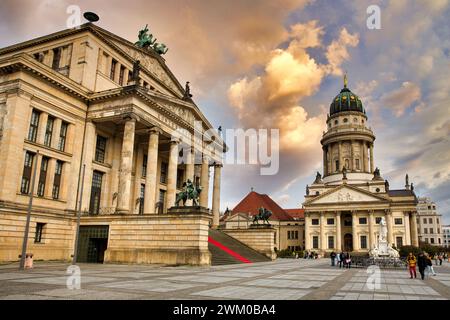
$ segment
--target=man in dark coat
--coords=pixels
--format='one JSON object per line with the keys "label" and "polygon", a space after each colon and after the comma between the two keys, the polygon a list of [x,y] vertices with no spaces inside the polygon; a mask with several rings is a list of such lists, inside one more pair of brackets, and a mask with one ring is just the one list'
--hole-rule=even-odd
{"label": "man in dark coat", "polygon": [[424,252],[421,252],[418,257],[418,265],[419,271],[421,275],[421,279],[424,280],[425,274],[425,270],[427,267],[427,262],[426,258],[423,253]]}

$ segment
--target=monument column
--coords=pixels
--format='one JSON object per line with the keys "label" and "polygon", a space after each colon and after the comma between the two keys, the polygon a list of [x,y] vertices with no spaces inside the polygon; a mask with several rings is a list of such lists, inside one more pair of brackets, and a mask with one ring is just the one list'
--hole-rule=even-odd
{"label": "monument column", "polygon": [[419,246],[418,233],[417,235],[418,230],[417,225],[417,212],[413,211],[411,214],[410,226],[411,230],[411,241],[412,245],[417,247]]}
{"label": "monument column", "polygon": [[209,180],[209,160],[208,158],[204,153],[202,159],[201,171],[200,184],[202,188],[199,201],[200,201],[200,206],[207,208],[208,208],[208,200]]}
{"label": "monument column", "polygon": [[324,251],[326,250],[327,246],[326,247],[325,230],[325,217],[324,212],[320,212],[320,243],[319,248]]}
{"label": "monument column", "polygon": [[158,155],[159,136],[161,132],[160,128],[154,127],[149,130],[149,140],[147,156],[147,169],[145,181],[146,183],[145,188],[144,211],[145,214],[152,214],[156,213],[156,207],[155,209],[156,201],[157,175]]}
{"label": "monument column", "polygon": [[392,213],[389,211],[391,210],[386,210],[386,215],[387,233],[387,238],[388,244],[394,245],[393,244],[393,230]]}
{"label": "monument column", "polygon": [[220,189],[221,173],[221,169],[222,165],[220,164],[215,164],[214,167],[214,171],[213,192],[212,209],[213,219],[212,227],[216,229],[219,225],[219,221],[220,199]]}
{"label": "monument column", "polygon": [[359,245],[357,229],[357,224],[358,220],[357,213],[356,211],[352,211],[352,233],[353,247],[353,251],[355,251],[359,250]]}
{"label": "monument column", "polygon": [[374,171],[374,167],[373,152],[373,143],[371,143],[370,146],[370,172],[373,173]]}
{"label": "monument column", "polygon": [[311,225],[311,220],[310,215],[309,213],[305,213],[305,250],[311,250],[311,238],[309,233],[309,229]]}
{"label": "monument column", "polygon": [[166,203],[165,208],[168,209],[175,205],[176,195],[176,190],[178,162],[178,152],[179,154],[178,148],[179,140],[174,139],[170,141],[169,163],[168,164],[167,187],[167,192]]}
{"label": "monument column", "polygon": [[338,211],[336,213],[336,248],[338,251],[342,250],[341,237],[341,213],[342,212]]}
{"label": "monument column", "polygon": [[407,242],[403,245],[410,245],[411,243],[410,223],[410,219],[409,221],[410,216],[409,212],[404,212],[404,219],[403,217],[405,232],[405,242]]}
{"label": "monument column", "polygon": [[373,210],[370,210],[369,213],[369,248],[370,250],[373,249],[375,243],[374,228],[374,214]]}
{"label": "monument column", "polygon": [[119,184],[117,200],[117,207],[116,209],[117,213],[124,214],[130,213],[131,180],[132,167],[133,159],[133,154],[135,134],[135,129],[136,119],[133,117],[127,117],[125,122],[123,138],[122,144],[121,159],[119,174]]}

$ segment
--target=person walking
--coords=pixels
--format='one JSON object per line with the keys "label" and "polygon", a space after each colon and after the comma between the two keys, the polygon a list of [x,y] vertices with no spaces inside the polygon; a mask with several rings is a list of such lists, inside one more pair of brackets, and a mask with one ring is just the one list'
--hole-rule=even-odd
{"label": "person walking", "polygon": [[439,265],[442,266],[443,260],[443,253],[440,253],[438,258],[439,260]]}
{"label": "person walking", "polygon": [[338,252],[336,255],[337,265],[340,269],[342,266],[342,264],[341,253]]}
{"label": "person walking", "polygon": [[427,254],[425,254],[425,256],[427,263],[427,270],[429,275],[430,273],[434,276],[436,276],[436,274],[434,270],[431,257]]}
{"label": "person walking", "polygon": [[409,268],[410,277],[412,280],[414,275],[414,278],[417,278],[416,269],[416,257],[412,254],[414,253],[410,252],[407,258],[407,261]]}
{"label": "person walking", "polygon": [[346,266],[349,270],[351,267],[351,257],[348,251],[346,254],[345,260],[346,264]]}
{"label": "person walking", "polygon": [[331,266],[335,266],[335,262],[336,254],[333,250],[330,255],[331,262]]}
{"label": "person walking", "polygon": [[418,257],[417,261],[418,269],[419,267],[419,272],[421,275],[421,279],[424,280],[425,276],[425,270],[427,266],[427,261],[425,256],[423,252],[421,252]]}
{"label": "person walking", "polygon": [[339,268],[345,267],[345,254],[341,251],[340,255],[339,255],[340,257]]}

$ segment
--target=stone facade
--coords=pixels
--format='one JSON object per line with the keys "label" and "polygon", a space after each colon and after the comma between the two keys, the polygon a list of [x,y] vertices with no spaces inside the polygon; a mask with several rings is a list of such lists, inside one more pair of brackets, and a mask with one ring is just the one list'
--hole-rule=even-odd
{"label": "stone facade", "polygon": [[303,206],[305,210],[305,249],[323,252],[340,251],[367,252],[374,247],[377,242],[379,229],[378,224],[382,217],[386,219],[388,230],[388,243],[397,247],[404,245],[418,245],[416,198],[412,187],[407,179],[404,190],[390,190],[388,181],[381,177],[380,171],[376,168],[373,154],[375,135],[367,123],[368,119],[360,101],[345,85],[340,94],[333,100],[327,120],[327,131],[323,133],[321,141],[323,153],[323,175],[317,173],[315,181],[307,189]]}
{"label": "stone facade", "polygon": [[[8,243],[8,248],[1,246],[0,260],[16,260],[21,244],[19,225],[24,218],[31,188],[31,175],[36,170],[30,241],[39,222],[44,243],[30,244],[29,249],[36,251],[35,259],[69,259],[73,249],[74,233],[73,220],[78,209],[82,212],[81,224],[90,223],[92,216],[102,216],[103,223],[111,222],[112,230],[118,227],[116,214],[127,222],[128,216],[165,214],[174,204],[176,195],[187,178],[203,186],[202,206],[208,208],[210,169],[214,170],[212,211],[217,216],[212,220],[217,226],[220,201],[220,172],[222,141],[218,135],[214,143],[202,141],[202,133],[213,128],[195,103],[183,99],[184,89],[167,67],[163,58],[154,52],[135,47],[132,43],[89,23],[78,28],[63,31],[23,43],[0,49],[0,158],[0,205],[2,242]],[[137,81],[131,79],[137,56],[142,61]],[[65,234],[63,239],[53,235],[59,228]],[[204,237],[197,245],[204,248]],[[84,185],[80,188],[84,166]],[[77,207],[82,193],[81,208]],[[178,223],[175,218],[166,221]],[[203,264],[208,258],[199,258]],[[112,252],[107,258],[114,259]],[[182,218],[179,223],[185,225]]]}
{"label": "stone facade", "polygon": [[251,225],[248,229],[224,229],[223,231],[230,236],[240,241],[248,246],[253,249],[265,255],[274,261],[276,258],[276,254],[274,249],[275,243],[275,228],[267,226],[260,225],[260,226],[255,225]]}
{"label": "stone facade", "polygon": [[442,220],[442,215],[437,212],[436,204],[432,202],[430,198],[426,197],[418,197],[417,211],[418,215],[417,214],[418,232],[419,240],[430,244],[440,246],[444,245],[443,238],[443,229],[441,224]]}

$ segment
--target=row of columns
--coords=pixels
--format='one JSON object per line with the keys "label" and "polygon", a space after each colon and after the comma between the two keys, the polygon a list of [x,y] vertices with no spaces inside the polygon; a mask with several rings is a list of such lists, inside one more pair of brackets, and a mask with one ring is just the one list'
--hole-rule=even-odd
{"label": "row of columns", "polygon": [[[373,143],[369,144],[365,141],[361,141],[362,147],[362,158],[360,164],[360,171],[365,172],[374,172],[373,149]],[[328,175],[332,174],[337,170],[333,170],[335,165],[332,158],[332,142],[323,148],[323,161],[324,175]],[[343,153],[342,149],[343,149],[342,145],[344,141],[340,141],[336,143],[338,150],[338,159],[340,168],[336,168],[339,173],[345,164]],[[355,157],[353,147],[355,140],[350,140],[350,153],[349,170],[356,170],[356,166]],[[370,165],[369,162],[369,154],[370,154]],[[368,150],[371,152],[368,154]]]}
{"label": "row of columns", "polygon": [[[130,213],[130,200],[132,187],[131,184],[136,121],[135,117],[128,117],[125,122],[121,153],[119,174],[117,202],[116,212],[124,214]],[[158,127],[149,129],[149,141],[147,153],[147,171],[145,179],[144,214],[152,214],[156,212],[155,208],[156,204],[157,174],[158,155],[159,137],[162,132]],[[177,175],[179,150],[178,149],[180,140],[172,139],[170,143],[167,179],[166,204],[165,208],[169,208],[175,205],[176,194],[177,190]],[[213,226],[219,226],[220,192],[221,164],[214,164],[214,177],[212,207],[213,219]],[[209,160],[207,156],[202,157],[200,184],[203,190],[200,194],[200,206],[208,208],[209,173]],[[186,168],[186,175],[189,179],[193,180],[195,168],[194,157],[194,149],[188,153]],[[95,126],[90,122],[87,130],[88,136],[93,136],[91,131],[95,131]],[[90,137],[91,141],[95,140],[94,137]],[[188,206],[193,203],[187,203]]]}
{"label": "row of columns", "polygon": [[[410,243],[414,246],[418,246],[417,221],[417,212],[405,212],[404,215],[405,239],[406,243]],[[320,220],[319,231],[320,233],[319,250],[328,250],[328,245],[327,236],[325,230],[326,217],[324,212],[320,212]],[[369,215],[368,224],[369,228],[368,243],[368,249],[372,249],[374,247],[376,240],[374,231],[375,223],[374,211],[369,211]],[[352,214],[352,232],[353,250],[360,250],[359,239],[356,226],[359,224],[357,212],[353,211]],[[336,236],[335,249],[340,250],[342,249],[342,239],[341,216],[341,212],[336,212],[335,231]],[[390,211],[386,211],[385,217],[388,231],[387,235],[389,244],[394,244],[393,221],[392,213]],[[306,233],[305,242],[305,247],[308,249],[312,249],[310,234]],[[305,214],[305,226],[311,226],[311,218],[309,214]]]}

